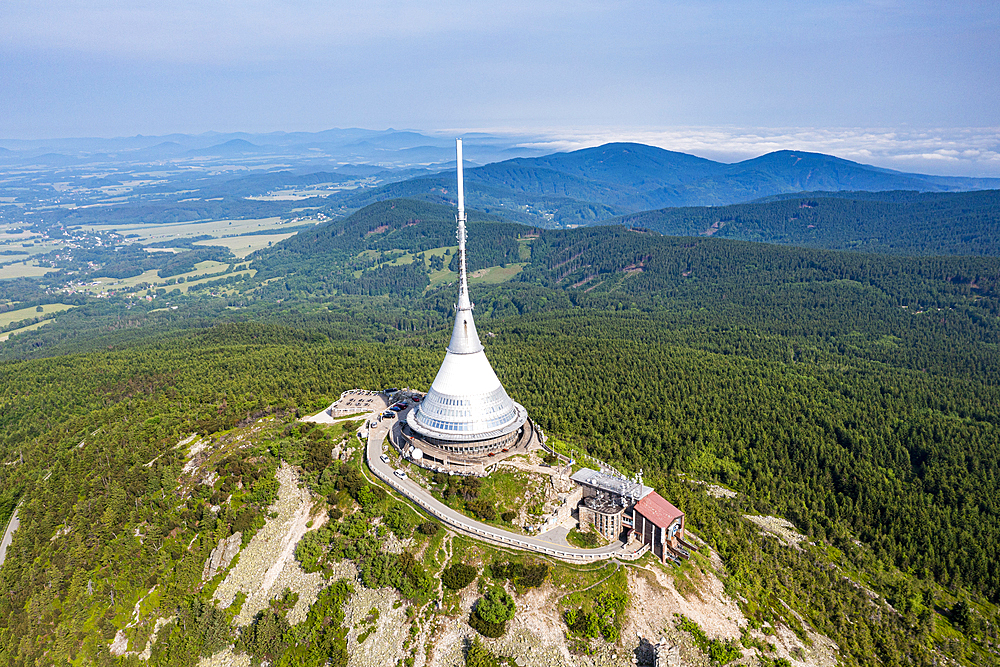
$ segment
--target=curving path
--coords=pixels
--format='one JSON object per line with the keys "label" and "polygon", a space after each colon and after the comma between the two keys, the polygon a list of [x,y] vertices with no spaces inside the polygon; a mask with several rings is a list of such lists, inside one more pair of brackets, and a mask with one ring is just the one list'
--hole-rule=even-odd
{"label": "curving path", "polygon": [[409,478],[401,479],[395,476],[393,467],[381,461],[382,446],[391,429],[398,429],[408,410],[400,411],[397,419],[380,421],[375,428],[370,429],[365,454],[367,465],[376,476],[391,487],[456,531],[505,546],[534,552],[565,560],[587,562],[613,558],[633,559],[641,555],[642,550],[631,551],[620,541],[595,549],[581,549],[570,547],[545,540],[543,535],[532,537],[509,532],[472,519],[438,501],[425,489]]}
{"label": "curving path", "polygon": [[23,501],[23,497],[14,510],[10,518],[4,534],[0,543],[0,567],[2,567],[6,557],[7,551],[12,541],[14,533],[19,526],[18,511]]}

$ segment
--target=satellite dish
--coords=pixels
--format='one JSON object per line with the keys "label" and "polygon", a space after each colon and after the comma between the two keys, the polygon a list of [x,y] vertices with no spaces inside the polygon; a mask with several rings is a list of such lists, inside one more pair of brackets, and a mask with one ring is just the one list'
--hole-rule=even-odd
{"label": "satellite dish", "polygon": [[421,449],[414,447],[411,453],[411,459],[415,461],[422,459],[423,453]]}

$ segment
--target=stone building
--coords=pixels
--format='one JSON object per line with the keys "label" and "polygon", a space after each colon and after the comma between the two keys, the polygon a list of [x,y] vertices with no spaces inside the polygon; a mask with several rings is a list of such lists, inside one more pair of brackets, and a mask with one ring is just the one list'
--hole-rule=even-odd
{"label": "stone building", "polygon": [[651,487],[645,486],[636,480],[631,480],[611,470],[598,471],[587,468],[582,468],[571,476],[571,480],[582,488],[582,498],[578,510],[580,527],[593,526],[595,530],[609,540],[618,540],[623,530],[632,528],[633,520],[632,508],[636,503],[649,494],[654,492]]}
{"label": "stone building", "polygon": [[583,499],[578,508],[580,526],[591,526],[607,540],[612,541],[619,539],[623,530],[623,519],[625,508],[605,497],[597,496],[590,496]]}

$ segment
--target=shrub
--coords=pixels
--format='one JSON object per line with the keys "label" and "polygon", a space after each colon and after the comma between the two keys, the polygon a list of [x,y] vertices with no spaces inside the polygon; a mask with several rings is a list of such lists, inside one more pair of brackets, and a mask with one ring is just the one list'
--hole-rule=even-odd
{"label": "shrub", "polygon": [[477,517],[484,520],[492,520],[496,518],[497,514],[495,507],[485,499],[478,498],[466,502],[466,509],[473,513]]}
{"label": "shrub", "polygon": [[541,586],[547,576],[549,569],[549,565],[543,561],[531,559],[524,563],[518,562],[508,562],[496,561],[491,564],[490,569],[492,578],[496,580],[509,580],[519,589]]}
{"label": "shrub", "polygon": [[589,530],[587,531],[580,531],[573,528],[568,536],[570,542],[582,548],[595,548],[600,546],[600,540],[597,533]]}
{"label": "shrub", "polygon": [[622,590],[606,589],[594,597],[592,610],[588,611],[582,607],[568,610],[563,614],[563,618],[572,633],[576,635],[592,639],[602,635],[606,642],[616,642],[620,636],[620,619],[627,604],[627,595]]}
{"label": "shrub", "polygon": [[413,528],[409,512],[399,505],[394,505],[384,514],[383,519],[385,524],[394,534],[402,540],[412,534]]}
{"label": "shrub", "polygon": [[501,663],[493,653],[484,647],[477,636],[472,641],[467,651],[465,658],[466,667],[501,667]]}
{"label": "shrub", "polygon": [[432,536],[436,534],[440,529],[439,524],[433,521],[428,521],[421,523],[418,527],[419,532],[425,535]]}
{"label": "shrub", "polygon": [[476,613],[483,620],[489,623],[504,623],[514,617],[516,606],[512,597],[503,588],[493,587],[486,592],[476,605]]}
{"label": "shrub", "polygon": [[246,629],[241,637],[245,650],[254,658],[257,663],[266,660],[272,664],[277,663],[288,647],[285,636],[290,629],[289,621],[270,608],[258,613],[250,627]]}
{"label": "shrub", "polygon": [[732,640],[721,641],[715,638],[710,640],[697,623],[681,614],[674,614],[676,628],[690,633],[694,642],[702,652],[707,654],[713,662],[713,664],[724,665],[743,657],[743,653]]}
{"label": "shrub", "polygon": [[501,518],[505,523],[510,523],[517,517],[517,513],[513,511],[506,511],[502,513]]}
{"label": "shrub", "polygon": [[490,623],[484,620],[474,611],[470,612],[469,625],[476,630],[480,635],[491,638],[499,638],[505,633],[506,627],[506,623]]}
{"label": "shrub", "polygon": [[446,496],[461,496],[463,500],[468,501],[477,499],[482,483],[480,478],[472,476],[456,476],[448,476],[448,487],[444,492]]}
{"label": "shrub", "polygon": [[385,499],[387,495],[384,490],[378,487],[366,484],[358,490],[355,498],[362,507],[369,508]]}
{"label": "shrub", "polygon": [[516,609],[513,599],[503,588],[493,587],[487,591],[477,603],[470,616],[469,624],[478,632],[485,637],[497,638],[503,635],[506,629],[506,622],[514,616]]}
{"label": "shrub", "polygon": [[467,586],[474,581],[478,574],[477,568],[463,563],[456,563],[445,569],[442,575],[442,583],[447,587],[454,590],[459,590]]}

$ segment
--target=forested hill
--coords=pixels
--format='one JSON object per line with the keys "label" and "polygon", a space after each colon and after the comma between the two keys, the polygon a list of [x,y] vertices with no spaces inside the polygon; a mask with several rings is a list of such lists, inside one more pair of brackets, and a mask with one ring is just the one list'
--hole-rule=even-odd
{"label": "forested hill", "polygon": [[[670,237],[622,226],[541,231],[473,215],[469,242],[479,267],[505,268],[504,282],[472,284],[486,352],[505,386],[558,445],[595,456],[632,473],[642,468],[653,485],[686,513],[689,528],[712,546],[725,568],[725,588],[753,627],[789,637],[809,625],[836,643],[838,665],[988,665],[1000,659],[1000,560],[1000,482],[996,474],[1000,438],[1000,258],[862,254],[699,237]],[[282,599],[238,636],[212,598],[222,574],[203,582],[204,564],[221,540],[241,532],[245,541],[268,520],[281,460],[296,466],[318,503],[329,502],[328,528],[311,548],[354,561],[362,575],[353,586],[381,588],[395,567],[437,592],[437,579],[424,572],[439,551],[409,525],[398,527],[405,555],[382,553],[389,518],[401,512],[348,491],[361,476],[329,458],[334,441],[350,440],[358,422],[303,432],[298,416],[318,412],[349,387],[429,386],[444,354],[455,291],[448,269],[454,241],[454,209],[396,199],[259,251],[252,272],[233,272],[211,297],[202,289],[160,295],[155,301],[110,296],[67,311],[49,326],[6,340],[0,354],[0,522],[20,502],[20,526],[0,574],[0,664],[141,664],[136,655],[113,658],[107,649],[120,631],[134,651],[146,646],[159,619],[170,619],[153,645],[149,665],[190,665],[226,646],[257,651],[269,626],[294,650],[313,651],[311,661],[275,660],[272,664],[347,664],[346,654],[320,650],[352,629],[321,605],[293,628],[273,620],[288,611]],[[793,547],[761,534],[745,515],[785,516],[807,537]],[[204,439],[231,448],[201,458],[183,446]],[[399,601],[420,618],[426,601],[412,585]],[[717,499],[693,481],[726,484],[739,495]],[[685,566],[667,571],[677,586],[689,587],[697,572]],[[433,625],[465,622],[443,605],[434,612]],[[360,540],[368,525],[383,531],[373,549]],[[209,476],[200,484],[190,474],[192,460]],[[306,548],[298,550],[299,563],[318,563]],[[352,637],[367,636],[354,615]]]}
{"label": "forested hill", "polygon": [[[797,151],[779,151],[741,162],[727,164],[641,144],[617,143],[536,158],[518,158],[466,170],[467,200],[471,206],[521,222],[551,227],[600,222],[613,216],[669,206],[722,206],[775,195],[809,191],[878,191],[901,190],[935,192],[958,191],[1000,187],[1000,179],[944,177],[896,172],[821,154]],[[347,196],[330,208],[355,209],[380,200],[401,197],[419,198],[439,202],[454,198],[454,177],[450,174],[401,182]]]}
{"label": "forested hill", "polygon": [[647,229],[670,235],[705,235],[761,242],[880,253],[934,255],[1000,255],[1000,189],[957,193],[920,193],[909,191],[878,193],[806,193],[763,201],[717,207],[670,208],[621,216],[608,222]]}
{"label": "forested hill", "polygon": [[[428,274],[430,270],[423,261],[416,263],[408,254],[455,245],[456,224],[454,207],[406,199],[397,199],[372,204],[346,218],[312,228],[256,254],[253,265],[258,271],[257,280],[280,278],[286,289],[325,293],[336,291],[346,294],[419,294],[429,283]],[[468,263],[471,270],[519,261],[518,237],[532,232],[528,227],[499,221],[475,210],[470,210],[467,217],[480,242],[470,245]]]}

